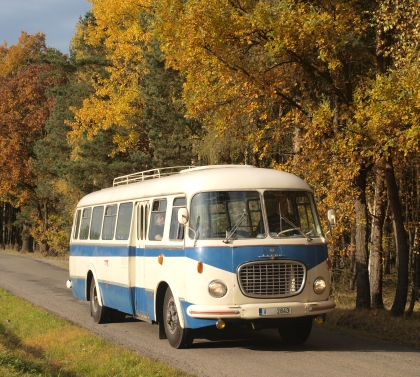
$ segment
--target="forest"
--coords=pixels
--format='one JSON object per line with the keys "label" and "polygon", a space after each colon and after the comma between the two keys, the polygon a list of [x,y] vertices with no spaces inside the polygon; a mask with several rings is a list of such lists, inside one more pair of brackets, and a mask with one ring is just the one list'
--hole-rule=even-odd
{"label": "forest", "polygon": [[356,308],[383,308],[382,281],[393,265],[397,271],[397,281],[391,313],[396,316],[411,312],[419,299],[420,267],[419,217],[420,213],[420,81],[420,9],[418,0],[89,0],[92,8],[77,23],[68,55],[47,46],[43,33],[29,34],[23,31],[16,45],[0,44],[0,247],[30,252],[36,248],[47,254],[66,254],[75,206],[80,198],[91,192],[111,185],[114,177],[152,168],[183,165],[248,164],[291,172],[306,180],[314,190],[321,215],[329,208],[336,208],[339,224],[329,241],[329,252],[333,267],[332,280],[343,281],[356,291]]}

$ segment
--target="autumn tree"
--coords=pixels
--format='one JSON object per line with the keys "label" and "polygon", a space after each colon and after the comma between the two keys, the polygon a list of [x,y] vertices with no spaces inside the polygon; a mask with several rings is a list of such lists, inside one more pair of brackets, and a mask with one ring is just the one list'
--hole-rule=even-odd
{"label": "autumn tree", "polygon": [[146,129],[142,121],[143,102],[139,85],[143,79],[143,68],[145,47],[151,39],[148,32],[149,24],[149,5],[147,1],[139,0],[127,2],[106,0],[102,1],[92,0],[92,10],[93,18],[84,25],[79,26],[79,40],[83,40],[85,44],[97,49],[102,47],[110,63],[105,69],[105,75],[97,75],[92,83],[95,92],[83,101],[83,106],[79,108],[72,107],[75,114],[74,121],[70,123],[72,129],[69,135],[70,141],[77,152],[78,137],[92,139],[101,130],[106,130],[113,126],[119,130],[114,137],[115,153],[125,152],[134,145],[138,149],[146,150],[148,142]]}
{"label": "autumn tree", "polygon": [[24,215],[28,206],[33,205],[38,208],[37,215],[45,220],[45,210],[42,210],[44,200],[37,194],[37,179],[31,168],[34,158],[34,146],[36,141],[44,137],[45,133],[44,127],[53,103],[53,99],[46,96],[46,90],[55,85],[61,78],[57,76],[49,65],[33,61],[37,56],[47,53],[44,35],[38,34],[31,36],[23,33],[17,45],[7,49],[3,45],[2,74],[0,78],[0,125],[1,129],[0,140],[0,148],[2,152],[0,156],[0,197],[7,198],[8,202],[21,209],[18,220],[23,227],[24,241],[28,232],[29,218]]}
{"label": "autumn tree", "polygon": [[[337,203],[348,216],[347,225],[356,225],[357,307],[369,307],[371,301],[368,276],[368,242],[370,226],[381,229],[381,222],[371,223],[367,205],[367,189],[373,170],[385,157],[385,175],[393,216],[401,266],[399,289],[407,286],[406,273],[407,264],[404,229],[393,166],[393,154],[397,150],[388,146],[395,141],[395,133],[383,132],[385,128],[371,126],[385,114],[374,99],[368,116],[362,107],[370,98],[367,93],[385,79],[394,67],[396,49],[401,49],[407,55],[411,45],[405,36],[411,35],[418,11],[417,2],[373,1],[369,2],[353,1],[191,1],[157,0],[157,34],[169,65],[185,74],[187,78],[184,95],[189,116],[202,118],[209,129],[238,128],[246,115],[249,123],[263,125],[253,133],[262,155],[271,148],[266,145],[275,143],[286,135],[292,135],[290,150],[300,151],[289,160],[288,166],[306,177],[322,195],[326,203]],[[401,309],[404,305],[400,298],[407,293],[402,290],[394,302]],[[393,128],[397,134],[403,129],[401,122],[395,122]],[[393,107],[390,102],[383,102],[390,112]],[[381,242],[381,237],[375,237],[375,242]]]}

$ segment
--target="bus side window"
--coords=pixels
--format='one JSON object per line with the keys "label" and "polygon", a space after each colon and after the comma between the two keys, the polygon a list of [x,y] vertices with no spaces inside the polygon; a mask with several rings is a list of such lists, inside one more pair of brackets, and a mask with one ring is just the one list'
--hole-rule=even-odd
{"label": "bus side window", "polygon": [[147,203],[142,203],[138,205],[137,220],[137,239],[140,240],[145,240],[147,235],[147,228],[148,212],[149,204]]}
{"label": "bus side window", "polygon": [[117,209],[117,205],[116,204],[114,205],[110,205],[106,207],[103,225],[102,234],[102,239],[105,240],[111,240],[113,239],[116,220]]}
{"label": "bus side window", "polygon": [[145,240],[147,239],[148,225],[149,208],[150,206],[151,205],[147,204],[143,207],[145,207],[144,212],[144,232],[143,239]]}
{"label": "bus side window", "polygon": [[154,200],[152,209],[150,226],[149,233],[149,240],[156,240],[158,241],[162,240],[165,224],[166,218],[166,214],[167,200],[165,199]]}
{"label": "bus side window", "polygon": [[73,239],[77,239],[79,234],[79,230],[81,215],[81,210],[79,209],[76,214],[75,221],[74,233],[73,234]]}
{"label": "bus side window", "polygon": [[137,207],[137,227],[136,225],[137,240],[143,240],[143,222],[144,210],[144,206],[141,204],[140,203]]}
{"label": "bus side window", "polygon": [[82,240],[88,239],[90,225],[91,215],[91,208],[85,208],[87,209],[83,209],[82,216],[80,231],[80,239],[84,239]]}
{"label": "bus side window", "polygon": [[102,206],[98,207],[94,207],[92,215],[92,219],[90,233],[90,239],[95,240],[99,240],[100,236],[101,229],[103,217],[104,208],[105,207]]}
{"label": "bus side window", "polygon": [[133,207],[133,203],[132,202],[128,203],[124,203],[120,204],[119,208],[116,235],[116,240],[128,240],[130,232],[131,226],[131,222]]}
{"label": "bus side window", "polygon": [[172,212],[171,219],[170,233],[169,238],[171,240],[183,240],[184,238],[184,226],[181,226],[178,222],[178,213],[179,209],[186,206],[186,200],[183,196],[182,198],[176,198],[174,199]]}

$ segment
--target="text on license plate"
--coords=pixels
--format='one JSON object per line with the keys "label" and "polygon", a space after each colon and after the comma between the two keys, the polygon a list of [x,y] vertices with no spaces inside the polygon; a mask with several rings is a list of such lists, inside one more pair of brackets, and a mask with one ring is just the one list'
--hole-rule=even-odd
{"label": "text on license plate", "polygon": [[278,315],[287,315],[292,313],[292,311],[291,307],[278,307],[274,308],[259,308],[259,316]]}

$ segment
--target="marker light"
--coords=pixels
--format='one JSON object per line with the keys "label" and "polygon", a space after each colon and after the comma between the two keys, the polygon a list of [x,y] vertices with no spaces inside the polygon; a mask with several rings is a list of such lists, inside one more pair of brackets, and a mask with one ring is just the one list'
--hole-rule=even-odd
{"label": "marker light", "polygon": [[201,274],[203,271],[203,264],[202,262],[198,262],[197,265],[197,272]]}
{"label": "marker light", "polygon": [[318,325],[322,324],[324,321],[322,316],[317,316],[315,319],[315,323]]}
{"label": "marker light", "polygon": [[220,298],[226,295],[227,291],[227,287],[222,281],[218,280],[214,280],[210,282],[208,287],[209,293],[212,297],[219,298]]}
{"label": "marker light", "polygon": [[320,294],[321,294],[325,291],[326,287],[326,283],[324,279],[320,277],[321,278],[317,278],[314,282],[313,288],[315,293]]}
{"label": "marker light", "polygon": [[160,254],[158,257],[158,262],[161,266],[163,263],[163,254]]}
{"label": "marker light", "polygon": [[216,323],[217,330],[218,329],[224,329],[226,325],[226,324],[223,320],[219,319]]}

